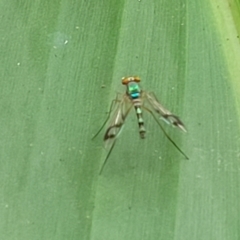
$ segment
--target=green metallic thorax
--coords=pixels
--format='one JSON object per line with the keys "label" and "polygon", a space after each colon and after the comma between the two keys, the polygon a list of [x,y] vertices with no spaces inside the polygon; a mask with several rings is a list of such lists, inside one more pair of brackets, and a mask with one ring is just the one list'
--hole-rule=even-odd
{"label": "green metallic thorax", "polygon": [[139,84],[138,84],[135,82],[130,82],[127,86],[127,94],[133,99],[139,98],[141,93],[141,90]]}

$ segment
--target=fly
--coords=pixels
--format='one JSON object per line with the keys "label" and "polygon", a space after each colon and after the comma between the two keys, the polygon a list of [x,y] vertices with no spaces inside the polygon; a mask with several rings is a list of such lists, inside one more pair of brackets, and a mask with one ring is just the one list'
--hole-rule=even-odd
{"label": "fly", "polygon": [[[100,175],[115,145],[117,139],[122,129],[126,119],[128,115],[132,108],[134,108],[137,117],[139,129],[139,134],[141,139],[145,139],[146,130],[144,124],[143,114],[143,110],[149,112],[153,117],[167,138],[177,149],[186,159],[188,159],[187,155],[182,151],[166,132],[153,112],[156,112],[165,122],[174,126],[185,132],[186,132],[186,128],[180,118],[172,113],[164,107],[160,103],[153,92],[143,91],[140,87],[139,82],[141,81],[139,77],[135,76],[129,77],[122,77],[122,84],[126,86],[126,92],[121,97],[121,98],[117,95],[116,99],[113,100],[110,109],[109,114],[107,118],[102,126],[93,138],[97,136],[106,124],[108,123],[108,126],[104,136],[104,141],[106,149],[109,149],[108,153],[101,168]],[[112,110],[113,114],[111,115]]]}

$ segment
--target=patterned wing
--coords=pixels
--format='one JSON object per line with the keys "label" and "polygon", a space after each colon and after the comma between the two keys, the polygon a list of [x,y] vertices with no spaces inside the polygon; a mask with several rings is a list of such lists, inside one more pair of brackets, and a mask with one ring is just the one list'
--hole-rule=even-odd
{"label": "patterned wing", "polygon": [[111,149],[115,142],[117,137],[120,133],[124,124],[126,118],[132,106],[129,101],[127,97],[127,96],[124,95],[123,99],[119,101],[116,105],[116,108],[108,123],[108,127],[105,133],[104,138],[105,146],[108,150],[109,148]]}
{"label": "patterned wing", "polygon": [[130,103],[126,95],[124,95],[122,100],[116,100],[116,109],[112,116],[110,118],[107,129],[104,136],[105,147],[108,151],[108,153],[100,170],[100,174],[101,174],[107,161],[107,160],[111,153],[112,149],[113,149],[116,142],[117,137],[120,133],[124,124],[124,122],[127,116],[133,105],[131,104]]}
{"label": "patterned wing", "polygon": [[168,110],[161,105],[154,94],[155,93],[148,92],[144,92],[145,96],[148,101],[148,102],[153,109],[159,114],[160,114],[164,121],[165,120],[168,124],[172,124],[172,125],[177,127],[183,131],[186,132],[185,126],[179,118],[179,117],[173,114]]}

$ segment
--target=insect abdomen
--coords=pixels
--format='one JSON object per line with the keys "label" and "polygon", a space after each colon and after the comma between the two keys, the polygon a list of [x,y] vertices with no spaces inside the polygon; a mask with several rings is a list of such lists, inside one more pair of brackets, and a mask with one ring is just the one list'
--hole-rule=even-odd
{"label": "insect abdomen", "polygon": [[134,106],[135,108],[136,114],[138,119],[139,131],[140,136],[142,139],[146,137],[145,136],[146,131],[144,125],[144,121],[142,115],[142,110],[140,106]]}

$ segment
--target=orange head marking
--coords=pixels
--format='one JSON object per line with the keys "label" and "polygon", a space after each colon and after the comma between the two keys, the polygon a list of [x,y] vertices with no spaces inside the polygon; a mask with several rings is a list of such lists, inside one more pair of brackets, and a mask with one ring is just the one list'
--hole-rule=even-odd
{"label": "orange head marking", "polygon": [[137,76],[133,76],[129,77],[123,77],[122,79],[122,83],[123,85],[127,85],[129,82],[139,82],[142,80]]}

